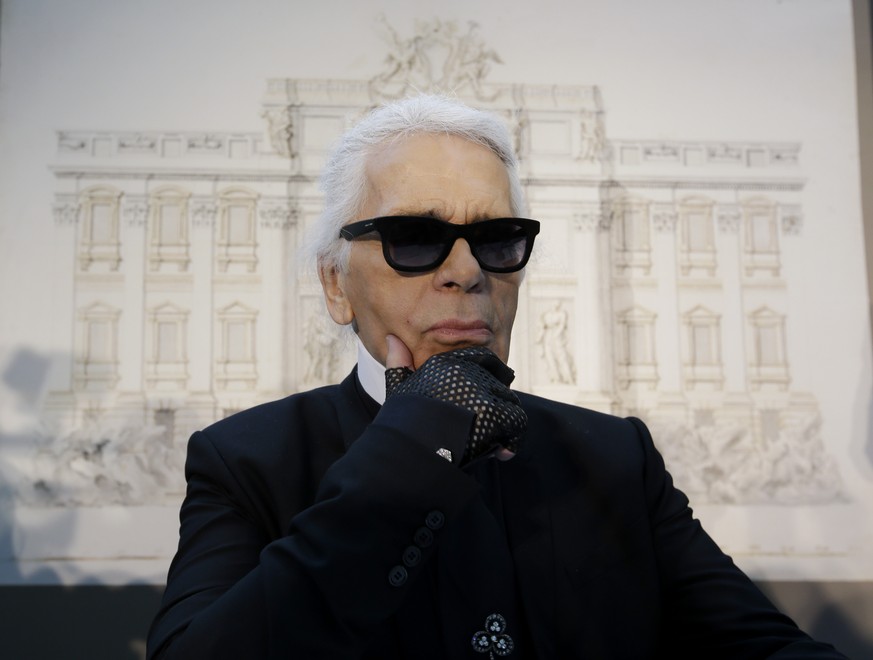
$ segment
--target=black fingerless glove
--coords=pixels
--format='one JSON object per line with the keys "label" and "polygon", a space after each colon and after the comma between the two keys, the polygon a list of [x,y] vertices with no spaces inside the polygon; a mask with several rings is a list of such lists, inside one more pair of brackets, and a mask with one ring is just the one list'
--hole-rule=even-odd
{"label": "black fingerless glove", "polygon": [[518,397],[508,387],[514,378],[514,372],[491,351],[481,347],[469,347],[433,355],[416,371],[403,367],[386,369],[386,399],[398,394],[420,395],[450,403],[475,413],[475,420],[465,449],[462,466],[501,447],[518,452],[520,438],[527,424],[527,415],[521,407]]}

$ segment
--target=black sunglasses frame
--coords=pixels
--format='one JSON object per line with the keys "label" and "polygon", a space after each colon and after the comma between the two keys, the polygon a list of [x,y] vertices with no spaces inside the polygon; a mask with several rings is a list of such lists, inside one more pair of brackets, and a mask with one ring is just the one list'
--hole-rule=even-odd
{"label": "black sunglasses frame", "polygon": [[[430,271],[440,266],[449,255],[457,239],[462,238],[466,240],[474,257],[482,269],[490,272],[501,273],[517,272],[525,267],[531,255],[535,237],[540,232],[540,222],[525,218],[500,218],[484,220],[467,224],[456,224],[425,216],[385,216],[352,223],[344,226],[340,231],[340,237],[350,241],[360,236],[373,232],[378,232],[381,240],[383,255],[387,263],[397,271],[414,273]],[[390,253],[389,243],[391,230],[401,222],[411,221],[426,222],[441,235],[443,245],[439,254],[433,261],[426,264],[411,266],[397,263]],[[478,252],[480,238],[484,232],[493,228],[495,223],[512,226],[524,231],[525,251],[518,264],[507,267],[495,267],[483,262]]]}

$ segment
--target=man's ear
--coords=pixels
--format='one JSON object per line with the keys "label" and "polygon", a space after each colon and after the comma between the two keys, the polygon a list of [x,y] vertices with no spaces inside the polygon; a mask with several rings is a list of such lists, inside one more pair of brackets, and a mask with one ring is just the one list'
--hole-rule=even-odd
{"label": "man's ear", "polygon": [[337,324],[346,325],[354,321],[354,313],[350,302],[346,296],[345,289],[345,277],[336,266],[332,266],[319,262],[318,267],[319,278],[322,286],[326,304],[330,316]]}

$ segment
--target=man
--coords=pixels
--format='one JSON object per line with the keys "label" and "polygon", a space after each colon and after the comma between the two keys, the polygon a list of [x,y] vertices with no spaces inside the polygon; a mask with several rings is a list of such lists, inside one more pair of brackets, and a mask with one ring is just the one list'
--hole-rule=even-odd
{"label": "man", "polygon": [[343,137],[324,173],[325,211],[312,244],[332,320],[353,329],[360,343],[358,368],[339,385],[303,393],[235,415],[191,437],[186,471],[189,487],[182,509],[179,551],[171,566],[164,601],[149,636],[150,658],[694,658],[842,658],[828,646],[815,643],[776,610],[694,522],[684,496],[675,489],[644,425],[510,391],[508,358],[519,287],[539,224],[520,217],[523,199],[508,135],[499,119],[440,97],[417,97],[377,109]]}

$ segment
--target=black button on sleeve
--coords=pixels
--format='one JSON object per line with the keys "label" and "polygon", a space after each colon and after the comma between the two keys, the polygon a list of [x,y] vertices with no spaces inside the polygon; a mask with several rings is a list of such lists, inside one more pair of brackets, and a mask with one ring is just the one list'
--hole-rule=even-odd
{"label": "black button on sleeve", "polygon": [[399,587],[406,583],[408,576],[407,570],[403,566],[397,565],[390,570],[388,576],[389,584],[394,587]]}
{"label": "black button on sleeve", "polygon": [[408,546],[404,551],[402,558],[404,565],[411,568],[417,565],[421,559],[421,551],[416,546]]}
{"label": "black button on sleeve", "polygon": [[428,528],[435,531],[443,527],[445,520],[444,514],[439,511],[435,510],[428,513],[425,522]]}
{"label": "black button on sleeve", "polygon": [[432,531],[426,527],[420,527],[416,532],[413,538],[416,545],[421,548],[425,548],[431,545],[434,539]]}

